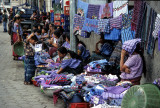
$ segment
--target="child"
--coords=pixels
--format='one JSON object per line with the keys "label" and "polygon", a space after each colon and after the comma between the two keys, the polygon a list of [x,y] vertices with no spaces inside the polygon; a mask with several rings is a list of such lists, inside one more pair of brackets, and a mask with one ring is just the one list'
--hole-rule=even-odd
{"label": "child", "polygon": [[34,56],[35,55],[34,46],[38,40],[36,36],[36,34],[35,36],[33,32],[25,41],[24,43],[25,55],[25,77],[24,84],[27,85],[31,84],[31,80],[34,75],[36,67],[35,65]]}
{"label": "child", "polygon": [[41,30],[37,30],[36,33],[36,35],[39,41],[41,38]]}
{"label": "child", "polygon": [[[112,47],[110,43],[105,40],[104,41],[104,36],[105,35],[101,34],[100,41],[99,40],[96,44],[95,53],[94,51],[91,57],[92,61],[97,60],[103,59],[107,59],[108,60],[112,52]],[[101,44],[101,49],[98,48],[99,44]]]}
{"label": "child", "polygon": [[22,36],[23,40],[24,41],[29,34],[28,31],[27,33],[28,28],[29,27],[25,26],[23,28],[23,38]]}
{"label": "child", "polygon": [[44,40],[48,38],[49,37],[47,33],[48,32],[47,28],[43,27],[45,28],[42,28],[41,37],[42,40]]}
{"label": "child", "polygon": [[77,74],[81,74],[79,73],[83,72],[83,68],[82,63],[81,59],[82,60],[80,56],[79,56],[75,53],[72,51],[66,51],[68,50],[64,47],[60,47],[58,50],[58,54],[61,62],[61,67],[57,73],[58,74],[63,73],[61,72],[66,72],[71,73],[76,75]]}
{"label": "child", "polygon": [[[132,82],[133,85],[139,85],[140,83],[141,78],[142,74],[142,72],[145,72],[145,63],[142,51],[140,47],[140,45],[141,39],[132,39],[134,40],[130,40],[125,42],[124,43],[122,47],[121,55],[120,66],[120,71],[122,72],[120,76],[122,81],[128,81]],[[126,62],[124,64],[124,58],[126,55],[130,55],[129,56]]]}
{"label": "child", "polygon": [[63,44],[62,46],[66,48],[66,49],[70,49],[70,37],[69,33],[66,33],[66,37],[65,35],[66,39],[64,40],[66,40]]}

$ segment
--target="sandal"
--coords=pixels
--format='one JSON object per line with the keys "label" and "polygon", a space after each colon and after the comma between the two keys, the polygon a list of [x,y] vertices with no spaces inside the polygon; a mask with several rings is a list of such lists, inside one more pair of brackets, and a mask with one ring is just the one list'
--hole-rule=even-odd
{"label": "sandal", "polygon": [[24,85],[28,85],[28,82],[24,81]]}

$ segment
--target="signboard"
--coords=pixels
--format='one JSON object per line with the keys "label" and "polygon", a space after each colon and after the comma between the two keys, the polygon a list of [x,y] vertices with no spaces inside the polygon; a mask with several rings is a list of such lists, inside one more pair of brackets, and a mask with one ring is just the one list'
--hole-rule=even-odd
{"label": "signboard", "polygon": [[[108,0],[88,0],[91,5],[92,4],[104,4],[108,2]],[[86,0],[86,1],[87,1],[87,0]]]}

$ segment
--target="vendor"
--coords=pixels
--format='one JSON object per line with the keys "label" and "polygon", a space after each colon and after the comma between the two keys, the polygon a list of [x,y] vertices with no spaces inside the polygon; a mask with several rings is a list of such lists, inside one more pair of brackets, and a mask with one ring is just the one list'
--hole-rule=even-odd
{"label": "vendor", "polygon": [[65,72],[71,73],[76,75],[77,74],[81,74],[79,73],[83,72],[82,60],[80,56],[79,56],[75,53],[72,51],[66,51],[68,50],[64,47],[60,47],[58,50],[58,54],[60,58],[61,63],[61,67],[57,73],[59,74]]}
{"label": "vendor", "polygon": [[[121,55],[120,66],[120,71],[122,72],[120,76],[122,81],[128,81],[132,82],[133,85],[140,85],[141,75],[142,77],[142,72],[146,73],[144,57],[142,51],[140,47],[140,44],[141,40],[139,39],[132,39],[134,40],[130,40],[125,42],[124,43],[122,47]],[[124,59],[126,55],[130,55],[129,56],[126,62],[124,62]]]}
{"label": "vendor", "polygon": [[66,40],[63,44],[62,46],[66,48],[66,49],[70,49],[70,37],[69,33],[65,33],[65,40]]}
{"label": "vendor", "polygon": [[[97,42],[96,45],[95,51],[92,53],[91,60],[94,61],[94,60],[107,59],[108,60],[112,52],[112,48],[113,49],[110,43],[108,43],[110,42],[104,39],[104,34],[101,33],[100,41]],[[99,44],[101,44],[101,49],[98,48]]]}

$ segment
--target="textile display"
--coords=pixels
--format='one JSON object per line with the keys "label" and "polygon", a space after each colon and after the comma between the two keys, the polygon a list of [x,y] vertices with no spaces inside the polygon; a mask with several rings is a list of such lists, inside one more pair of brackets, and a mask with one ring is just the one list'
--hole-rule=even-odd
{"label": "textile display", "polygon": [[114,18],[111,18],[110,21],[110,29],[117,28],[117,29],[121,29],[122,27],[122,15],[119,16]]}
{"label": "textile display", "polygon": [[118,1],[113,1],[113,17],[116,17],[120,15],[125,13],[128,14],[128,0],[120,1],[116,0]]}
{"label": "textile display", "polygon": [[152,34],[154,38],[157,38],[158,37],[158,33],[160,29],[160,14],[157,14],[157,16],[155,22],[155,26],[154,30]]}
{"label": "textile display", "polygon": [[158,33],[158,48],[160,52],[160,30]]}
{"label": "textile display", "polygon": [[99,19],[98,22],[98,33],[100,34],[102,32],[109,33],[110,31],[110,23],[109,19]]}
{"label": "textile display", "polygon": [[123,29],[127,28],[131,26],[131,22],[133,13],[133,9],[131,10],[130,10],[128,14],[123,14],[122,17],[122,29]]}
{"label": "textile display", "polygon": [[99,15],[99,19],[107,18],[111,18],[113,15],[113,3],[109,3],[101,5],[100,6]]}
{"label": "textile display", "polygon": [[84,2],[80,0],[78,0],[77,7],[77,14],[86,18],[87,17],[88,9],[88,3]]}
{"label": "textile display", "polygon": [[90,4],[89,3],[88,8],[87,18],[92,19],[99,19],[99,13],[100,5],[96,5]]}
{"label": "textile display", "polygon": [[121,39],[121,29],[118,29],[114,28],[109,32],[111,33],[106,33],[104,37],[106,41],[107,40],[112,40],[117,41]]}
{"label": "textile display", "polygon": [[89,32],[95,31],[93,32],[97,34],[98,34],[98,20],[94,19],[93,19],[86,18],[83,25],[82,30]]}

